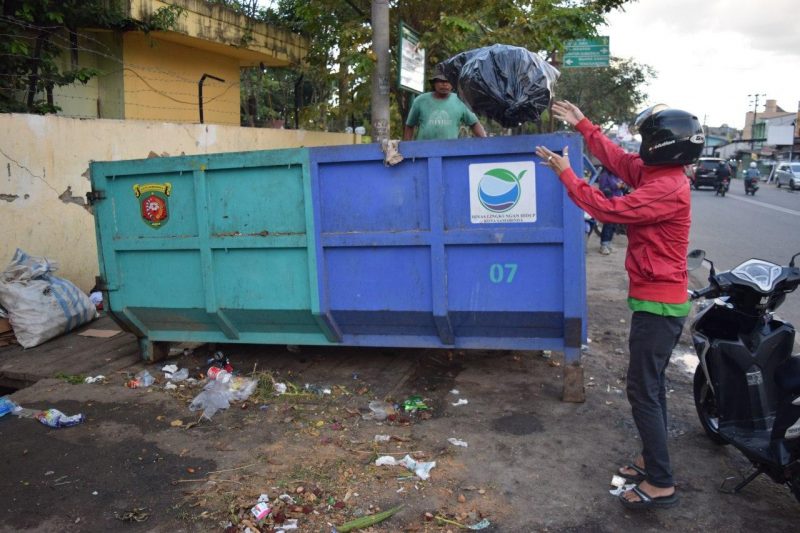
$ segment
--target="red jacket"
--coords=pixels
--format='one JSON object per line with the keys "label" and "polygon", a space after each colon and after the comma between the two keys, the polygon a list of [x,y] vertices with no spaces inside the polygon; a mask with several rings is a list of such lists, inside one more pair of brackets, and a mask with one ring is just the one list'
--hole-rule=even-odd
{"label": "red jacket", "polygon": [[690,185],[681,165],[671,166],[645,166],[638,154],[627,154],[602,134],[601,130],[586,118],[575,126],[585,139],[592,154],[611,172],[635,189],[632,193],[621,197],[606,198],[602,192],[578,178],[570,167],[563,171],[559,177],[566,187],[570,198],[581,208],[601,222],[627,224],[628,245],[625,265],[629,278],[629,296],[637,299],[672,304],[681,304],[687,302],[688,276],[686,261],[691,220]]}

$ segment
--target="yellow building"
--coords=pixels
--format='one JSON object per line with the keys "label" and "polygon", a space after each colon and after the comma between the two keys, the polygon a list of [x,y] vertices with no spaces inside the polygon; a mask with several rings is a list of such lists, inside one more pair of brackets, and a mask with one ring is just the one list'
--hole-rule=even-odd
{"label": "yellow building", "polygon": [[[171,5],[180,7],[181,11],[172,30],[148,32],[81,29],[79,33],[78,66],[95,68],[101,73],[85,85],[79,83],[54,89],[54,103],[61,107],[60,115],[84,118],[132,119],[195,123],[200,122],[200,79],[204,80],[202,87],[202,112],[205,123],[240,125],[240,69],[253,66],[284,67],[299,64],[307,53],[307,42],[299,35],[252,20],[230,9],[200,0],[127,0],[123,3],[126,16],[136,21],[147,21],[159,10]],[[70,54],[65,52],[64,61],[71,61]]]}

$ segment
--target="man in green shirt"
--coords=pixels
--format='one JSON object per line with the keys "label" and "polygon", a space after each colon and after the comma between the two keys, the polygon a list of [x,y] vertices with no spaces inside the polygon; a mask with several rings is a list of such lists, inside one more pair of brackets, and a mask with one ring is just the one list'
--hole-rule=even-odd
{"label": "man in green shirt", "polygon": [[404,140],[412,140],[416,129],[416,140],[445,139],[458,139],[460,125],[463,123],[471,128],[472,133],[477,137],[486,137],[486,133],[475,114],[452,92],[452,86],[443,74],[437,73],[430,79],[434,90],[419,96],[414,100],[404,128]]}

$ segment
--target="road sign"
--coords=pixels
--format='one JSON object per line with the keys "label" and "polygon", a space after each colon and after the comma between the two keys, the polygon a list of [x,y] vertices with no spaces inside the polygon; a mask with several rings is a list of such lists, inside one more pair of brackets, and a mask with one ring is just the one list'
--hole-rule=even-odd
{"label": "road sign", "polygon": [[586,67],[609,67],[609,36],[595,38],[587,39],[578,39],[566,41],[566,48],[564,57],[562,62],[562,66],[567,68]]}
{"label": "road sign", "polygon": [[423,93],[425,90],[425,49],[420,48],[419,43],[419,35],[412,29],[401,22],[399,28],[400,43],[399,48],[399,87],[406,90],[417,93]]}

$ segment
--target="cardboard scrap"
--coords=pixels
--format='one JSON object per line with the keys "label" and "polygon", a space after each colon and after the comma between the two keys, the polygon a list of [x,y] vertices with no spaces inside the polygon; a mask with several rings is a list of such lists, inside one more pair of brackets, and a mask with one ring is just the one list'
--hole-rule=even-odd
{"label": "cardboard scrap", "polygon": [[120,333],[122,330],[115,330],[93,329],[91,328],[77,334],[80,336],[99,338],[110,338]]}

